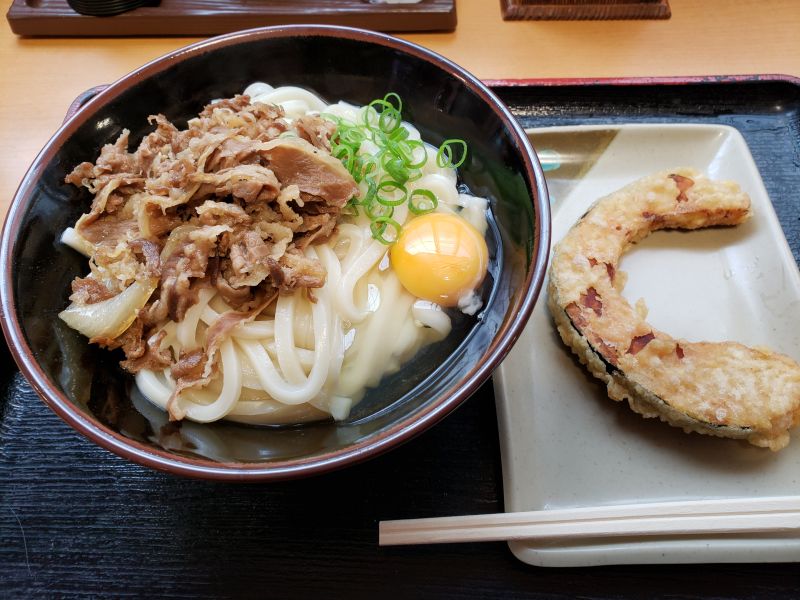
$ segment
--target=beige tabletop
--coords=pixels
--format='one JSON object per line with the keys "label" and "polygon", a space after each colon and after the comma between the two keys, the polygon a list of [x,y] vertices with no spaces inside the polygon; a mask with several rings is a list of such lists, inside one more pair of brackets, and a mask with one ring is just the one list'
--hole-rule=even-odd
{"label": "beige tabletop", "polygon": [[[499,0],[457,0],[458,22],[456,32],[401,35],[450,58],[483,79],[660,76],[773,73],[800,76],[800,0],[670,0],[673,16],[668,20],[622,21],[502,21]],[[81,92],[95,85],[111,82],[153,58],[197,40],[191,38],[55,39],[17,38],[6,23],[0,26],[0,215],[5,213],[20,180],[38,151],[58,127],[70,102]]]}

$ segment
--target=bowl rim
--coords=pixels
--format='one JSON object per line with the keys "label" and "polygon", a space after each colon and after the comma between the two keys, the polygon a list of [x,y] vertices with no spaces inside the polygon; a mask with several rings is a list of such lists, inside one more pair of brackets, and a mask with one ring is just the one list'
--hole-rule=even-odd
{"label": "bowl rim", "polygon": [[[386,34],[348,27],[324,25],[284,25],[243,30],[203,40],[175,50],[152,60],[117,80],[92,98],[62,124],[38,154],[23,178],[10,204],[0,239],[0,263],[2,270],[0,281],[0,322],[10,350],[22,373],[45,403],[68,424],[100,446],[128,460],[173,474],[213,480],[254,481],[282,480],[329,472],[380,454],[425,431],[460,405],[486,381],[520,336],[541,290],[550,246],[550,213],[548,193],[540,163],[522,127],[496,95],[476,77],[448,59],[419,45]],[[34,358],[18,320],[13,290],[11,257],[18,241],[22,221],[39,175],[68,137],[101,107],[140,81],[187,59],[228,46],[260,40],[285,37],[323,37],[342,38],[385,46],[433,64],[457,77],[490,107],[509,130],[521,156],[526,175],[535,191],[532,203],[536,219],[533,241],[533,262],[524,282],[525,291],[514,315],[501,326],[478,363],[459,381],[433,401],[380,432],[357,443],[335,450],[303,457],[265,463],[216,462],[207,459],[173,454],[128,438],[93,420],[55,387]]]}

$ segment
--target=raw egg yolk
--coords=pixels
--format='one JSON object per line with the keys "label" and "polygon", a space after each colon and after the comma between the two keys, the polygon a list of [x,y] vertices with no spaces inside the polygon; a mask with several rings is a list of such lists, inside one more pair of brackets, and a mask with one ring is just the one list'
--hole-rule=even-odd
{"label": "raw egg yolk", "polygon": [[467,221],[456,215],[440,213],[430,213],[412,219],[404,225],[398,238],[390,250],[391,264],[401,283],[412,295],[445,306],[456,306],[461,298],[477,288],[485,276],[488,264],[488,249],[483,236]]}

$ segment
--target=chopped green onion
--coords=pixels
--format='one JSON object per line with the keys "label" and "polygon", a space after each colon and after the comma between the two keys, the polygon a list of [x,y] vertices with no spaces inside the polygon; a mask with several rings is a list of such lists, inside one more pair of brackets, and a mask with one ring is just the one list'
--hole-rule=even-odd
{"label": "chopped green onion", "polygon": [[341,143],[353,146],[354,145],[360,146],[361,142],[362,142],[366,139],[366,135],[360,129],[354,128],[350,128],[344,129],[340,137]]}
{"label": "chopped green onion", "polygon": [[371,180],[367,180],[367,190],[365,195],[363,199],[358,203],[364,206],[369,206],[374,200],[377,193],[377,185]]}
{"label": "chopped green onion", "polygon": [[[404,186],[394,181],[383,181],[378,186],[377,192],[375,197],[378,202],[387,206],[398,206],[404,204],[408,198],[408,191]],[[387,198],[381,195],[382,190],[393,194],[395,191],[399,191],[403,194],[401,198],[395,199]]]}
{"label": "chopped green onion", "polygon": [[353,167],[350,171],[357,183],[359,183],[368,177],[379,167],[375,158],[376,157],[361,155],[355,157]]}
{"label": "chopped green onion", "polygon": [[[438,205],[438,200],[435,194],[431,190],[425,189],[416,189],[411,192],[409,199],[409,210],[413,213],[417,215],[425,214],[433,211]],[[417,202],[414,201],[415,197],[420,197],[424,198]],[[426,203],[425,200],[429,201]]]}
{"label": "chopped green onion", "polygon": [[398,127],[396,130],[392,131],[389,137],[392,141],[402,141],[407,139],[410,134],[408,130],[402,127]]}
{"label": "chopped green onion", "polygon": [[396,109],[400,114],[402,111],[402,106],[403,106],[401,97],[396,93],[390,92],[385,95],[383,100],[390,103],[392,99],[396,101]]}
{"label": "chopped green onion", "polygon": [[381,111],[378,124],[381,130],[387,133],[392,133],[401,125],[401,115],[395,108],[389,108]]}
{"label": "chopped green onion", "polygon": [[332,154],[341,161],[348,170],[352,175],[354,162],[355,153],[351,147],[344,145],[336,147]]}
{"label": "chopped green onion", "polygon": [[408,170],[405,166],[404,161],[397,155],[386,153],[382,161],[382,165],[387,174],[394,180],[402,184],[408,180],[409,174]]}
{"label": "chopped green onion", "polygon": [[[465,141],[460,139],[448,139],[443,142],[437,153],[437,165],[441,168],[457,168],[463,164],[466,159],[467,151],[467,146]],[[453,145],[460,145],[462,149],[460,158],[457,162],[453,160]]]}
{"label": "chopped green onion", "polygon": [[[353,197],[348,204],[349,210],[358,216],[360,205],[371,221],[370,228],[373,238],[387,245],[393,243],[400,234],[401,225],[391,218],[395,207],[407,203],[409,211],[416,215],[428,213],[438,208],[438,197],[429,189],[408,190],[407,184],[423,177],[423,168],[428,160],[428,150],[420,139],[410,139],[410,130],[403,126],[402,115],[403,102],[398,94],[390,92],[381,99],[374,100],[365,107],[359,120],[355,123],[332,114],[320,115],[336,124],[336,130],[330,139],[332,155],[339,159],[359,184],[367,184],[362,198]],[[467,155],[467,143],[459,139],[448,139],[443,142],[436,155],[436,164],[441,168],[456,168],[464,163]],[[371,153],[361,150],[366,141],[378,149]],[[387,237],[387,231],[394,228],[393,236]]]}
{"label": "chopped green onion", "polygon": [[[427,161],[427,153],[423,142],[419,140],[409,140],[407,144],[411,152],[410,155],[410,160],[406,163],[406,167],[412,170],[417,170],[422,168]],[[413,159],[413,154],[414,150],[419,148],[423,149],[421,159],[417,162],[411,162]]]}
{"label": "chopped green onion", "polygon": [[[401,225],[389,217],[378,217],[372,221],[370,228],[373,238],[385,245],[389,245],[396,241],[399,236],[401,229]],[[384,236],[384,234],[389,226],[394,229],[394,235],[391,239]]]}
{"label": "chopped green onion", "polygon": [[365,212],[371,220],[375,221],[379,218],[388,218],[393,216],[394,210],[394,206],[385,205],[379,202],[371,202],[371,203],[363,205]]}

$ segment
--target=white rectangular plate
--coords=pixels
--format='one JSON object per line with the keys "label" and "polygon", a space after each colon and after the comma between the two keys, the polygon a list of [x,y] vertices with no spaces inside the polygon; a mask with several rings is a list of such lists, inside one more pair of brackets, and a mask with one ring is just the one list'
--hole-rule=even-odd
{"label": "white rectangular plate", "polygon": [[[739,227],[683,232],[656,232],[624,256],[619,267],[629,275],[623,295],[631,302],[643,297],[649,308],[648,322],[679,339],[720,341],[734,340],[750,345],[764,345],[800,360],[800,274],[743,137],[732,127],[700,125],[631,125],[550,128],[528,131],[547,171],[553,206],[553,243],[558,241],[594,201],[643,176],[665,169],[693,166],[713,178],[736,180],[751,197],[754,217]],[[494,377],[502,448],[506,511],[519,511],[676,500],[800,495],[800,431],[795,430],[789,447],[775,454],[740,441],[690,434],[654,419],[645,419],[606,395],[604,385],[589,375],[561,342],[548,311],[543,293],[523,334]],[[800,561],[800,539],[790,535],[749,536],[633,538],[552,544],[513,542],[509,547],[523,562],[543,566],[576,566],[641,563],[746,562]]]}

